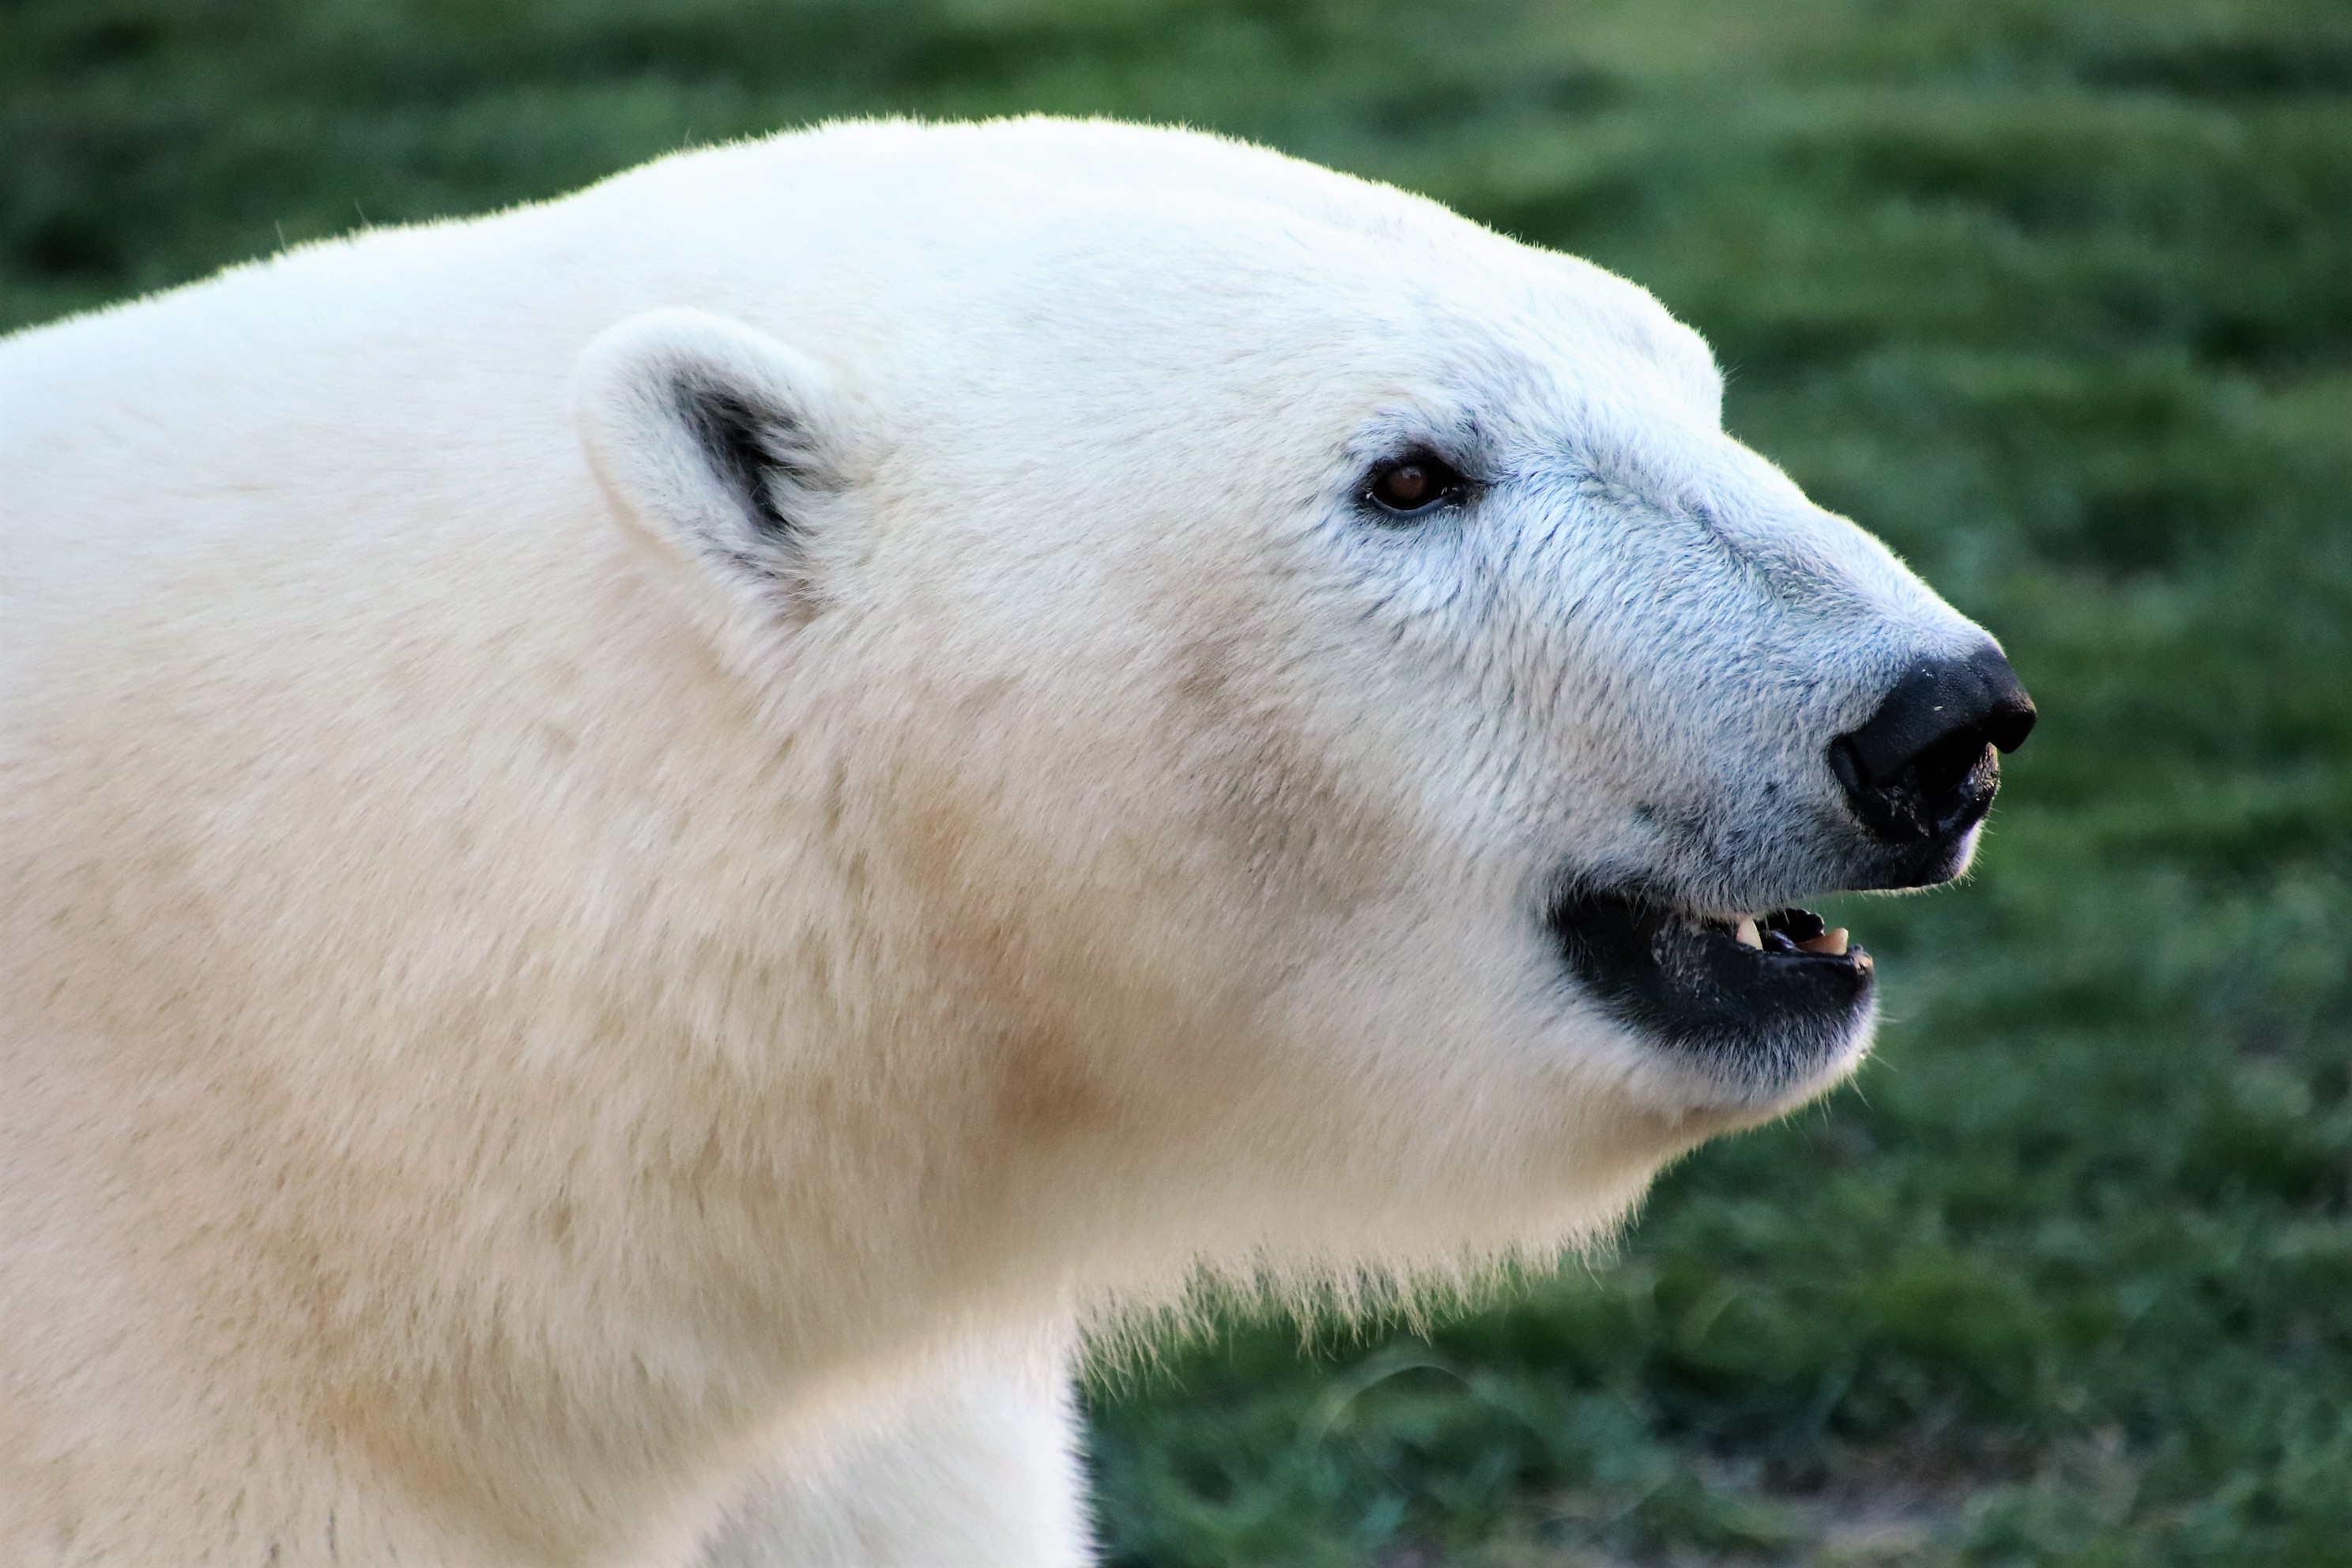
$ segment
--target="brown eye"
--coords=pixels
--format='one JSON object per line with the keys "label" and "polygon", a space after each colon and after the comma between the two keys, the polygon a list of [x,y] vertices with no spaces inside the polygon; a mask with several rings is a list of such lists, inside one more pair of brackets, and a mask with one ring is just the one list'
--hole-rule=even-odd
{"label": "brown eye", "polygon": [[1447,500],[1458,500],[1468,488],[1462,475],[1448,465],[1428,455],[1416,455],[1374,470],[1367,492],[1370,500],[1388,511],[1400,514],[1417,514]]}

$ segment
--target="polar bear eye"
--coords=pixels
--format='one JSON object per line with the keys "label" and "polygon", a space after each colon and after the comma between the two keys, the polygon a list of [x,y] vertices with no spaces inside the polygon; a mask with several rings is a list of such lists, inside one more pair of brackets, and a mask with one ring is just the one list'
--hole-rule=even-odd
{"label": "polar bear eye", "polygon": [[1401,516],[1419,515],[1444,504],[1460,502],[1469,489],[1468,482],[1456,469],[1432,455],[1417,452],[1373,470],[1364,492],[1368,499],[1385,511]]}

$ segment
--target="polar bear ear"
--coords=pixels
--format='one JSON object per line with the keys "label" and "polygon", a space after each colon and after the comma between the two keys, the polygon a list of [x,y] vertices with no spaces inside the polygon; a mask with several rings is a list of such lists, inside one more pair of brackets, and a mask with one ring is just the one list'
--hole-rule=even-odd
{"label": "polar bear ear", "polygon": [[773,339],[728,319],[693,310],[666,309],[628,319],[600,335],[582,355],[575,382],[574,413],[593,467],[625,518],[673,553],[702,563],[740,594],[749,592],[798,619],[814,613],[824,599],[818,534],[833,503],[849,485],[847,433],[837,391],[824,368]]}

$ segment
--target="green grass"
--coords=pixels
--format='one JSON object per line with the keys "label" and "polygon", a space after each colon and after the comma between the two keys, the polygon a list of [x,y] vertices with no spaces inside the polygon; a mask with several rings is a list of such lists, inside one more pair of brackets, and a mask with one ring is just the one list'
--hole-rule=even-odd
{"label": "green grass", "polygon": [[1781,1126],[1705,1150],[1667,1176],[1620,1252],[1427,1330],[1347,1333],[1259,1321],[1097,1389],[1093,1429],[1112,1561],[1122,1568],[1360,1563],[2352,1563],[2352,13],[2338,0],[1655,0],[1410,7],[1365,0],[812,0],[6,1],[0,5],[0,325],[185,279],[289,240],[553,194],[663,150],[850,112],[1098,111],[1212,125],[1427,191],[1498,226],[1625,270],[1709,334],[1733,373],[1729,422],[1832,505],[1867,522],[2006,640],[2043,709],[1969,888],[1842,910],[1884,957],[1892,1022],[1857,1086]]}

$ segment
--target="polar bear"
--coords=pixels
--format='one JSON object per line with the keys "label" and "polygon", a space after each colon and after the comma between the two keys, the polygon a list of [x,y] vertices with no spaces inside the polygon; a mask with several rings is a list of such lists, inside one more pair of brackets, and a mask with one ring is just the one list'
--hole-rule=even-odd
{"label": "polar bear", "polygon": [[0,489],[7,558],[0,909],[0,1559],[13,1564],[1080,1564],[1089,1556],[1065,1376],[1076,1338],[1111,1305],[1166,1300],[1197,1271],[1390,1280],[1591,1237],[1679,1151],[1812,1097],[1853,1067],[1872,1026],[1869,956],[1791,903],[1821,890],[1925,886],[1958,871],[2032,706],[1989,636],[1720,428],[1718,374],[1703,342],[1634,285],[1396,192],[1203,134],[1033,119],[980,125],[852,124],[670,158],[551,205],[315,246],[0,344]]}

